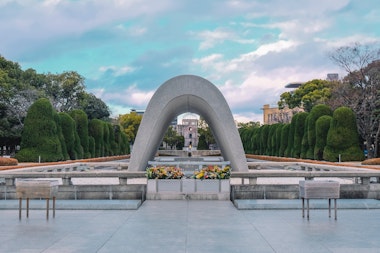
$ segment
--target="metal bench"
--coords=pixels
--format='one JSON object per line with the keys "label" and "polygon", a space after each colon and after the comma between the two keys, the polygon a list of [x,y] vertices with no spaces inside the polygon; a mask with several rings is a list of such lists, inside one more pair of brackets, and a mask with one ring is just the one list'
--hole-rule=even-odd
{"label": "metal bench", "polygon": [[55,218],[55,204],[56,196],[58,191],[58,187],[59,181],[57,180],[49,180],[27,179],[21,180],[16,180],[16,194],[19,201],[19,219],[21,219],[22,201],[23,198],[26,198],[26,217],[29,218],[29,199],[34,198],[46,198],[46,219],[49,219],[49,199],[52,198],[53,200],[53,218]]}
{"label": "metal bench", "polygon": [[334,199],[335,221],[337,218],[337,200],[340,196],[340,186],[339,182],[333,181],[324,181],[307,180],[299,182],[299,194],[302,199],[302,216],[304,219],[304,204],[305,198],[307,201],[307,219],[309,219],[309,199],[328,199],[329,217],[331,217],[331,199]]}

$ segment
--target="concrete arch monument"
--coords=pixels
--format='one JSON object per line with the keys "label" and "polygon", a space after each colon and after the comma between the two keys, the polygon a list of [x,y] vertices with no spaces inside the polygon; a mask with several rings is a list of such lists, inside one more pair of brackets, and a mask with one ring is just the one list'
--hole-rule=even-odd
{"label": "concrete arch monument", "polygon": [[171,121],[177,116],[186,112],[193,112],[202,116],[209,125],[221,149],[222,156],[227,160],[231,162],[231,167],[233,171],[248,171],[247,163],[240,136],[235,125],[233,117],[229,107],[224,97],[217,87],[207,80],[198,76],[190,75],[182,75],[170,79],[160,86],[151,99],[143,116],[135,141],[131,155],[129,167],[128,171],[142,171],[146,169],[148,161],[153,159],[156,152]]}

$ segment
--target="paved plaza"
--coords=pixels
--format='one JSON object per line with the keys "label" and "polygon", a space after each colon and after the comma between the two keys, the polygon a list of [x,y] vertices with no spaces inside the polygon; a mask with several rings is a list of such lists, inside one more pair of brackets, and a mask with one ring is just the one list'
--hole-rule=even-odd
{"label": "paved plaza", "polygon": [[[58,199],[56,217],[46,220],[45,210],[32,208],[36,200],[31,201],[31,208],[28,220],[24,215],[19,221],[17,208],[11,207],[17,202],[4,200],[0,204],[0,252],[140,252],[185,252],[189,253],[202,252],[311,252],[380,252],[380,211],[377,200],[339,200],[338,221],[328,217],[327,209],[314,208],[310,210],[310,220],[302,218],[301,211],[292,200],[270,201],[265,204],[265,200],[255,203],[263,208],[259,210],[239,210],[229,201],[146,201],[137,209],[117,210],[117,201],[112,210],[100,210],[102,205],[107,209],[108,200],[87,202],[79,201],[66,202],[66,209]],[[357,201],[361,209],[351,209],[350,206],[354,206]],[[87,206],[90,210],[81,210]]]}

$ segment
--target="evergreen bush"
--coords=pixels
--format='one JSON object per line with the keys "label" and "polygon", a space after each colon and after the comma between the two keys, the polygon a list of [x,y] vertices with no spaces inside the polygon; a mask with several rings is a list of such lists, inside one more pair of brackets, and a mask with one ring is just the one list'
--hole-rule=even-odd
{"label": "evergreen bush", "polygon": [[69,113],[72,118],[74,119],[76,127],[76,131],[78,134],[80,141],[80,143],[83,149],[83,158],[91,158],[91,155],[89,149],[89,142],[88,121],[88,117],[86,113],[82,110],[74,110]]}
{"label": "evergreen bush", "polygon": [[20,162],[35,162],[39,161],[39,156],[41,162],[54,162],[64,160],[61,143],[59,139],[57,125],[54,116],[55,111],[47,98],[41,98],[31,105],[24,121],[24,128],[22,133],[20,150],[16,155],[17,160]]}
{"label": "evergreen bush", "polygon": [[280,157],[284,157],[285,155],[285,150],[287,149],[288,141],[288,137],[290,128],[290,124],[286,124],[282,127],[281,131],[281,135],[280,146],[279,155]]}
{"label": "evergreen bush", "polygon": [[318,118],[324,115],[328,115],[330,116],[332,115],[332,111],[329,106],[328,106],[324,104],[318,104],[312,108],[310,112],[310,116],[308,122],[308,144],[309,146],[306,155],[308,159],[314,159],[314,151],[316,140],[316,129],[315,125]]}
{"label": "evergreen bush", "polygon": [[323,153],[323,157],[325,160],[335,162],[339,160],[339,156],[341,157],[341,161],[360,161],[364,159],[364,154],[360,148],[359,141],[359,137],[357,129],[356,118],[354,112],[350,108],[344,107],[340,107],[334,111],[327,137],[327,141],[326,146]]}
{"label": "evergreen bush", "polygon": [[295,115],[296,119],[295,120],[294,139],[293,148],[294,146],[292,153],[292,157],[296,158],[300,158],[301,154],[302,144],[302,140],[304,135],[305,127],[305,122],[308,115],[308,113],[306,112],[300,112]]}
{"label": "evergreen bush", "polygon": [[316,142],[314,152],[314,159],[317,160],[322,160],[323,158],[323,152],[326,145],[327,140],[327,136],[330,126],[332,118],[333,117],[326,115],[319,117],[317,121],[316,122]]}

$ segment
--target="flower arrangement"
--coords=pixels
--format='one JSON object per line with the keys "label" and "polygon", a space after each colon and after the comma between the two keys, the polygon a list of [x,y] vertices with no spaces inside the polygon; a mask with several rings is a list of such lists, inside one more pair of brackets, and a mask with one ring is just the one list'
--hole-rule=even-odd
{"label": "flower arrangement", "polygon": [[194,174],[193,178],[198,179],[229,179],[230,177],[230,167],[228,166],[224,167],[223,169],[219,167],[216,165],[209,165],[209,166],[202,168],[199,172],[198,170],[194,172]]}
{"label": "flower arrangement", "polygon": [[160,166],[158,167],[151,167],[147,168],[146,173],[147,178],[150,179],[181,179],[184,175],[181,168],[174,167],[170,167]]}

